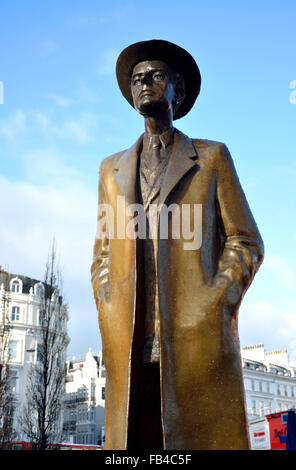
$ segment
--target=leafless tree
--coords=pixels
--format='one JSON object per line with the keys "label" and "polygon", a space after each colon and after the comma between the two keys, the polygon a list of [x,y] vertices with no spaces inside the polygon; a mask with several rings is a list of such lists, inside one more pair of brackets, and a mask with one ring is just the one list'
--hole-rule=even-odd
{"label": "leafless tree", "polygon": [[14,400],[11,381],[11,374],[8,362],[9,360],[9,342],[11,327],[9,317],[9,313],[10,295],[8,277],[7,273],[0,268],[0,448],[9,448],[10,444],[14,437],[13,421],[14,405]]}
{"label": "leafless tree", "polygon": [[28,437],[35,445],[37,450],[45,450],[50,442],[60,442],[62,429],[60,418],[66,376],[65,357],[66,348],[69,341],[66,331],[67,313],[67,308],[62,296],[62,278],[57,264],[55,247],[53,243],[46,266],[43,287],[39,289],[40,301],[39,334],[37,348],[37,363],[31,365],[28,377],[26,404],[21,414],[22,429]]}

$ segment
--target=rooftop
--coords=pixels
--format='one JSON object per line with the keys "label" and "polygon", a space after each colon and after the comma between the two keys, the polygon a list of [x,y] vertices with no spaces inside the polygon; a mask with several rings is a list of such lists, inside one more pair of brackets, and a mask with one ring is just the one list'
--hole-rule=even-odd
{"label": "rooftop", "polygon": [[24,275],[9,273],[4,270],[0,266],[0,287],[2,283],[4,286],[5,290],[8,290],[10,281],[14,278],[18,278],[22,281],[23,285],[23,290],[22,288],[23,293],[25,293],[29,294],[31,286],[33,288],[35,284],[41,282],[40,280],[37,280]]}

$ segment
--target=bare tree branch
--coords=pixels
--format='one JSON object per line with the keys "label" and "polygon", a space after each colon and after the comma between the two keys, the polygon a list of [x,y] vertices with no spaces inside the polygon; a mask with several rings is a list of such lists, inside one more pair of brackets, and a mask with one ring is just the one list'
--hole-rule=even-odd
{"label": "bare tree branch", "polygon": [[0,268],[0,448],[7,449],[14,437],[13,423],[14,405],[14,398],[12,388],[12,382],[11,371],[8,363],[9,357],[9,341],[11,333],[11,328],[9,316],[10,293],[7,273]]}
{"label": "bare tree branch", "polygon": [[62,438],[62,427],[58,422],[62,405],[66,374],[65,363],[65,354],[67,345],[69,341],[66,333],[67,311],[67,305],[63,302],[61,274],[57,265],[55,244],[53,243],[46,266],[42,293],[40,299],[39,335],[38,342],[38,355],[37,364],[31,366],[27,390],[27,404],[22,413],[22,428],[31,441],[35,443],[37,449],[45,450],[49,442],[59,442]]}

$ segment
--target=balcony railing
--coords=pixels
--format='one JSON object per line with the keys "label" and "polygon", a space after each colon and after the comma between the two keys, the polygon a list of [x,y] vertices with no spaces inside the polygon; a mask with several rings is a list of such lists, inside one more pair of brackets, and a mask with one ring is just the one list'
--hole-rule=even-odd
{"label": "balcony railing", "polygon": [[76,420],[67,420],[69,421],[64,421],[63,424],[63,429],[69,428],[71,427],[75,427],[76,425]]}
{"label": "balcony railing", "polygon": [[72,404],[79,403],[83,402],[88,401],[88,395],[84,395],[82,396],[73,397],[67,398],[69,397],[64,397],[64,404]]}

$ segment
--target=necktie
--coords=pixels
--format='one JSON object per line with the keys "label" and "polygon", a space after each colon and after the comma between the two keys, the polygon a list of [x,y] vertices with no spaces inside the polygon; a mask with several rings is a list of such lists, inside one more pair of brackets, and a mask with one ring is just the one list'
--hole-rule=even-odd
{"label": "necktie", "polygon": [[151,140],[152,150],[151,158],[153,167],[156,168],[158,165],[160,161],[160,153],[161,143],[160,139],[158,135],[153,135]]}

